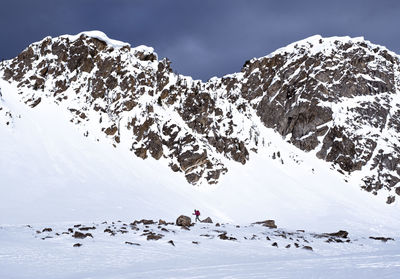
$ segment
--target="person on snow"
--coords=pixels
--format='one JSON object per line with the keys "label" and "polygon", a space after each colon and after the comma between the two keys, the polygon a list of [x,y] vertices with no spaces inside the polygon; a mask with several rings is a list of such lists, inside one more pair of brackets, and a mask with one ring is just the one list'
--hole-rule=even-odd
{"label": "person on snow", "polygon": [[193,214],[191,214],[197,216],[195,218],[195,222],[199,221],[200,222],[202,221],[199,219],[200,213],[200,211],[195,209]]}

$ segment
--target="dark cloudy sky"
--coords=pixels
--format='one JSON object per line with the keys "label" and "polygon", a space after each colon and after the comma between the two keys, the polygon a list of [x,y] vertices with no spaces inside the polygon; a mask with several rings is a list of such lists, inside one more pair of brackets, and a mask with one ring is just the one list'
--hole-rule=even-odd
{"label": "dark cloudy sky", "polygon": [[46,36],[56,36],[64,34],[74,34],[87,30],[101,30],[111,38],[127,42],[133,46],[144,44],[154,47],[160,58],[167,57],[172,61],[172,66],[177,72],[205,80],[215,75],[219,76],[238,71],[247,59],[266,55],[278,48],[300,39],[317,34],[324,36],[363,36],[374,43],[381,44],[400,54],[400,1],[394,0],[365,1],[337,0],[260,1],[252,0],[242,1],[226,0],[92,0],[2,0],[0,10],[0,58],[7,59],[14,57],[29,44]]}

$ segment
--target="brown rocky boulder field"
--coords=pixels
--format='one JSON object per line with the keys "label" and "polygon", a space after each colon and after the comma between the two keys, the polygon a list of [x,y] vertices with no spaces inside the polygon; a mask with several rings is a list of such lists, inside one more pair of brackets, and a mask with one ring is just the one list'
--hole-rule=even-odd
{"label": "brown rocky boulder field", "polygon": [[229,170],[226,166],[229,160],[245,165],[250,160],[251,154],[269,145],[271,140],[265,130],[272,129],[285,141],[329,163],[334,170],[347,177],[355,172],[362,171],[357,183],[361,188],[376,195],[380,191],[385,190],[388,203],[393,203],[400,192],[400,83],[399,58],[395,53],[361,38],[338,37],[326,38],[315,36],[289,45],[263,57],[247,60],[240,72],[204,82],[174,73],[169,59],[160,59],[152,48],[143,46],[132,48],[128,44],[110,45],[107,36],[98,32],[95,37],[89,32],[74,36],[48,37],[39,42],[31,44],[15,58],[4,62],[0,66],[0,74],[2,78],[17,85],[23,102],[35,109],[50,99],[57,104],[66,103],[69,107],[71,122],[86,130],[88,136],[100,134],[114,146],[126,143],[133,155],[143,159],[164,159],[174,172],[181,172],[190,184],[199,185],[203,183],[214,184]]}

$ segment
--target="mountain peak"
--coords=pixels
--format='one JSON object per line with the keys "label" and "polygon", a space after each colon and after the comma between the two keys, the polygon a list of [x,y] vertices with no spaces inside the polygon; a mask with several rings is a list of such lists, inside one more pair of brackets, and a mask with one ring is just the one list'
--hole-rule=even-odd
{"label": "mountain peak", "polygon": [[72,42],[78,39],[82,36],[97,39],[104,42],[109,46],[115,48],[119,48],[126,47],[126,46],[130,47],[130,43],[123,42],[118,40],[110,39],[104,32],[96,30],[91,30],[93,31],[84,31],[78,34],[74,35],[63,35],[59,37],[62,38],[67,38]]}
{"label": "mountain peak", "polygon": [[[16,58],[5,62],[2,70],[4,78],[20,87],[22,100],[34,108],[44,99],[51,99],[71,113],[71,121],[79,126],[86,135],[92,135],[98,140],[104,138],[115,146],[123,145],[140,158],[165,159],[173,171],[182,172],[190,184],[217,183],[231,161],[246,164],[253,153],[262,152],[276,160],[284,143],[271,144],[271,131],[275,132],[300,150],[311,153],[328,162],[348,180],[358,176],[358,185],[375,194],[383,188],[389,191],[388,204],[394,201],[393,191],[400,196],[400,160],[399,139],[395,136],[400,130],[399,113],[399,63],[398,56],[361,38],[339,37],[324,38],[318,35],[293,43],[264,57],[247,61],[241,73],[211,79],[206,83],[173,73],[168,59],[159,60],[152,47],[140,46],[131,49],[128,44],[109,39],[103,32],[91,31],[72,36],[67,35],[33,44]],[[23,88],[35,89],[28,93]]]}

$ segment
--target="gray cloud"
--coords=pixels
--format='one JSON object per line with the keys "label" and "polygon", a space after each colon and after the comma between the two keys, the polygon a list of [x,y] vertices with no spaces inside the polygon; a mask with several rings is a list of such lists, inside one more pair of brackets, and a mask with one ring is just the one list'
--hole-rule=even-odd
{"label": "gray cloud", "polygon": [[219,76],[239,71],[245,60],[254,57],[264,56],[278,48],[300,39],[316,34],[324,36],[363,36],[374,43],[383,45],[400,54],[400,32],[398,28],[400,21],[398,14],[400,10],[400,1],[393,0],[371,1],[321,1],[266,1],[204,0],[200,1],[178,0],[137,1],[121,0],[71,0],[67,1],[55,0],[14,0],[3,3],[0,12],[0,36],[1,40],[0,57],[7,59],[15,56],[30,43],[39,40],[48,35],[75,34],[85,30],[100,29],[112,38],[128,42],[134,45],[146,44],[155,48],[160,57],[168,57],[172,62],[173,68],[180,73],[205,80],[215,75]]}

